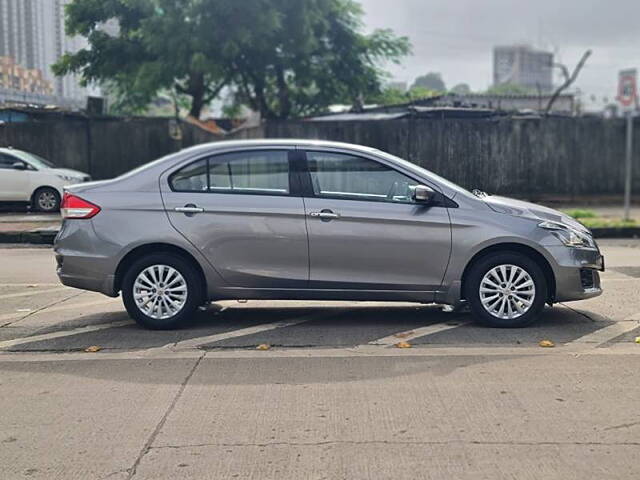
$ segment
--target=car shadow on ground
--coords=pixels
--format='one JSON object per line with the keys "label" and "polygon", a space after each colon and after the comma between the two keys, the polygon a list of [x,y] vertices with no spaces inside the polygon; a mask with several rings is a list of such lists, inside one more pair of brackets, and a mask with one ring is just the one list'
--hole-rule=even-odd
{"label": "car shadow on ground", "polygon": [[[183,341],[224,334],[246,328],[272,323],[301,322],[295,324],[231,338],[204,339],[197,346],[205,349],[252,348],[265,343],[274,347],[311,348],[353,347],[370,343],[382,338],[404,333],[416,337],[414,330],[428,326],[444,325],[449,328],[435,328],[429,334],[411,339],[410,343],[417,347],[440,346],[481,346],[506,347],[533,346],[543,339],[550,339],[557,344],[568,343],[614,323],[603,320],[594,321],[589,316],[562,306],[546,308],[540,319],[532,326],[518,329],[487,328],[474,323],[470,314],[444,312],[436,306],[374,306],[354,306],[272,307],[234,306],[224,309],[214,306],[198,313],[180,329],[168,331],[145,330],[133,323],[122,325],[128,318],[125,312],[114,312],[83,316],[55,327],[38,331],[37,336],[67,330],[70,334],[53,338],[40,338],[5,349],[5,351],[46,351],[53,352],[82,350],[95,344],[105,350],[141,350],[173,345]],[[92,331],[73,333],[73,329],[87,326],[105,327]],[[120,326],[108,327],[111,322]]]}

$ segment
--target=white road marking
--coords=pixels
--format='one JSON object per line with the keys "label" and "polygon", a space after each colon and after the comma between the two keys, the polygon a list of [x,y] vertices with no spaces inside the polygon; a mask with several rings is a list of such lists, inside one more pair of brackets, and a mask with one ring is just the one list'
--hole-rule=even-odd
{"label": "white road marking", "polygon": [[123,321],[102,324],[85,326],[69,330],[54,332],[50,333],[19,338],[0,342],[0,349],[10,348],[15,346],[29,343],[54,339],[79,334],[86,333],[133,324],[131,320]]}
{"label": "white road marking", "polygon": [[23,297],[41,294],[44,294],[52,292],[56,292],[66,290],[72,290],[67,287],[58,287],[56,288],[51,288],[42,290],[42,289],[38,290],[34,288],[29,291],[9,294],[0,295],[0,300],[3,299]]}
{"label": "white road marking", "polygon": [[467,323],[468,322],[458,322],[460,323],[452,324],[440,323],[418,328],[403,332],[398,333],[369,342],[368,345],[373,345],[392,346],[400,342],[408,342],[413,339],[459,327]]}
{"label": "white road marking", "polygon": [[251,335],[277,329],[296,325],[328,316],[336,315],[336,311],[322,312],[293,320],[268,323],[217,334],[205,336],[168,344],[161,347],[152,348],[145,351],[148,353],[153,353],[169,349],[174,351],[192,349],[197,348],[212,343],[228,339]]}
{"label": "white road marking", "polygon": [[565,344],[565,346],[571,346],[585,344],[594,344],[598,346],[607,342],[636,328],[640,327],[640,322],[633,320],[627,321],[620,321],[578,338]]}
{"label": "white road marking", "polygon": [[[45,307],[33,311],[25,315],[17,315],[14,313],[0,315],[0,321],[18,321],[27,316],[30,317],[38,315],[61,311],[77,309],[82,309],[95,306],[113,304],[117,302],[117,299],[108,299],[99,301],[74,304],[69,304],[58,306]],[[64,301],[55,303],[65,303],[68,299]]]}

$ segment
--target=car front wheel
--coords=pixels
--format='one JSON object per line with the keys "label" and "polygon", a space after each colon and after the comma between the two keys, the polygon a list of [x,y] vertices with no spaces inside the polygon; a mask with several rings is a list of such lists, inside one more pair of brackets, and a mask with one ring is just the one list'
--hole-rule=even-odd
{"label": "car front wheel", "polygon": [[189,262],[178,256],[167,254],[153,254],[144,257],[135,262],[128,270],[123,278],[122,289],[123,301],[129,315],[140,325],[152,329],[170,329],[175,328],[192,317],[200,304],[202,296],[198,274],[196,270]]}
{"label": "car front wheel", "polygon": [[526,256],[515,253],[496,253],[487,256],[472,266],[465,284],[465,295],[474,316],[480,323],[493,327],[512,328],[526,326],[534,322],[544,307],[547,297],[547,283],[543,272],[536,262]]}

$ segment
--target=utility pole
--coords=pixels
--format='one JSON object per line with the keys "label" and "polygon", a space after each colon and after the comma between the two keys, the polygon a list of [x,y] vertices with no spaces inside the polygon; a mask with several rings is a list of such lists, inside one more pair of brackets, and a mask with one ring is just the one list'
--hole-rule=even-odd
{"label": "utility pole", "polygon": [[631,199],[632,181],[632,168],[633,146],[633,130],[634,116],[632,111],[626,112],[626,145],[625,168],[625,181],[624,204],[624,220],[629,222],[630,218]]}
{"label": "utility pole", "polygon": [[630,69],[619,72],[618,100],[625,112],[626,120],[626,137],[625,160],[624,208],[624,221],[630,220],[630,214],[632,190],[632,171],[633,149],[634,112],[638,106],[637,81],[637,69]]}

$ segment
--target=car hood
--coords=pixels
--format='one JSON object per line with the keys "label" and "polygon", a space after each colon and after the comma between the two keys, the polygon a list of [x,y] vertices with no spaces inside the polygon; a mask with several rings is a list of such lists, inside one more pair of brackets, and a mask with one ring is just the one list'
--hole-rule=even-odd
{"label": "car hood", "polygon": [[51,173],[63,175],[75,178],[81,179],[90,178],[88,174],[78,171],[70,169],[64,168],[54,168],[50,169]]}
{"label": "car hood", "polygon": [[490,208],[497,212],[515,216],[526,217],[537,220],[558,222],[569,226],[581,232],[589,233],[588,229],[578,221],[566,214],[556,210],[529,202],[498,196],[488,196],[482,199]]}

